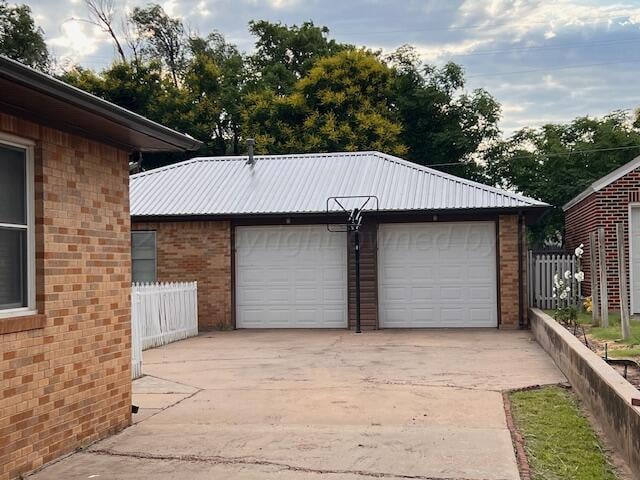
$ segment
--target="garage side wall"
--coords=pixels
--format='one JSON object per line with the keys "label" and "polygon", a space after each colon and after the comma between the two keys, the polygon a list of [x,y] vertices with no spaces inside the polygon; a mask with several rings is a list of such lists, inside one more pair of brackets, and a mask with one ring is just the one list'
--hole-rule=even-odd
{"label": "garage side wall", "polygon": [[599,212],[598,198],[595,192],[566,211],[565,216],[565,234],[566,244],[570,252],[582,243],[584,246],[584,260],[581,264],[581,268],[585,273],[585,280],[582,285],[582,294],[586,296],[591,295],[591,270],[589,258],[591,254],[590,249],[589,234],[597,230],[601,220]]}
{"label": "garage side wall", "polygon": [[[518,215],[499,215],[498,235],[499,247],[499,265],[500,325],[503,328],[517,328],[519,319],[519,282],[518,259]],[[523,262],[526,257],[523,247]],[[523,302],[526,298],[526,295],[522,294]],[[526,277],[523,273],[523,282]],[[526,307],[524,311],[526,315]],[[524,291],[524,285],[522,287]]]}
{"label": "garage side wall", "polygon": [[200,331],[233,328],[232,311],[232,278],[231,229],[229,221],[186,221],[184,222],[159,222],[155,223],[133,222],[132,230],[151,230],[156,232],[157,264],[157,281],[162,282],[175,282],[198,281],[198,323]]}
{"label": "garage side wall", "polygon": [[[605,247],[606,253],[609,308],[613,310],[620,310],[617,254],[616,223],[624,224],[626,255],[628,261],[630,255],[629,246],[629,204],[640,204],[640,170],[637,169],[622,177],[566,211],[566,244],[571,251],[581,243],[585,243],[585,254],[582,266],[585,271],[585,284],[582,289],[584,293],[591,294],[591,273],[589,267],[589,233],[601,226],[605,228]],[[631,281],[626,283],[631,287]]]}

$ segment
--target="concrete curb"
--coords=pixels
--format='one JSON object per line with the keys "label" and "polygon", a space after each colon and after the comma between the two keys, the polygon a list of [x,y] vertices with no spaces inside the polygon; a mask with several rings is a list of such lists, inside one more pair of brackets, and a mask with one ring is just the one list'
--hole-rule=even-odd
{"label": "concrete curb", "polygon": [[632,406],[632,399],[640,397],[640,392],[635,388],[597,355],[590,350],[560,324],[540,310],[535,308],[530,310],[531,329],[537,341],[550,356],[572,385],[573,389],[601,425],[607,436],[636,477],[640,478],[640,408]]}

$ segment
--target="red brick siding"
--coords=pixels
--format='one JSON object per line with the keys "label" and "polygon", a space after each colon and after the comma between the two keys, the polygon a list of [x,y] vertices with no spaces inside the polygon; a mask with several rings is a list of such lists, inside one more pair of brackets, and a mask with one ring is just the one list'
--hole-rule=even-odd
{"label": "red brick siding", "polygon": [[600,227],[605,227],[605,239],[609,308],[616,311],[620,308],[616,235],[616,223],[624,223],[625,237],[626,257],[629,258],[628,226],[629,203],[637,201],[640,190],[640,169],[631,172],[599,191],[592,194],[584,200],[573,206],[566,213],[566,244],[571,251],[582,242],[585,246],[585,254],[583,258],[582,266],[585,273],[585,281],[583,287],[583,295],[591,295],[591,275],[589,261],[589,233]]}
{"label": "red brick siding", "polygon": [[581,266],[585,274],[585,280],[582,285],[582,293],[585,297],[591,294],[591,278],[589,232],[596,231],[601,220],[601,216],[597,200],[597,195],[592,194],[567,211],[565,217],[565,238],[567,247],[572,251],[582,243],[584,246],[584,254]]}
{"label": "red brick siding", "polygon": [[[500,325],[504,328],[514,328],[518,326],[519,318],[519,281],[518,258],[518,215],[500,215],[498,228],[499,236],[499,253],[500,305]],[[523,253],[523,268],[526,256]],[[522,294],[523,302],[526,296]],[[526,307],[522,310],[526,313]],[[521,286],[524,292],[524,285]]]}
{"label": "red brick siding", "polygon": [[198,281],[198,321],[200,331],[232,328],[231,271],[231,229],[229,221],[201,221],[145,223],[137,221],[132,224],[132,230],[156,230],[157,256],[157,280],[161,282],[173,282]]}
{"label": "red brick siding", "polygon": [[35,141],[36,199],[36,288],[38,312],[45,317],[43,328],[0,335],[0,480],[14,478],[59,456],[126,427],[131,421],[130,286],[130,225],[128,193],[128,153],[118,149],[4,114],[0,114],[0,131]]}

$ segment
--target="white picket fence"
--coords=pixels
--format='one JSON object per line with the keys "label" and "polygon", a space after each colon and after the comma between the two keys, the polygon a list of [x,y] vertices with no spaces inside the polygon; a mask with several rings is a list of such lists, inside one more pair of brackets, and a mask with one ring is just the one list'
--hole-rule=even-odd
{"label": "white picket fence", "polygon": [[132,378],[139,378],[142,374],[142,351],[151,348],[167,344],[179,340],[198,335],[197,290],[197,282],[177,283],[133,284],[131,296],[132,312]]}
{"label": "white picket fence", "polygon": [[554,297],[553,286],[554,288],[554,282],[553,278],[556,273],[563,275],[568,269],[571,273],[571,281],[570,285],[572,288],[569,297],[569,302],[576,305],[579,300],[579,292],[573,276],[576,272],[577,267],[577,263],[575,255],[567,253],[535,253],[529,250],[528,255],[528,275],[529,303],[531,306],[543,309],[552,309],[557,308],[559,299]]}

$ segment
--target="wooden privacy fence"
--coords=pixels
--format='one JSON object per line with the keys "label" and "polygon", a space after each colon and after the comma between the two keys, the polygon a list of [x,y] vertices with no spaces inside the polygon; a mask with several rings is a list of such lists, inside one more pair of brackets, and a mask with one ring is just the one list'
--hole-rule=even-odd
{"label": "wooden privacy fence", "polygon": [[151,348],[163,345],[198,334],[197,309],[197,282],[177,283],[133,284],[132,289],[131,301],[132,307],[132,378],[139,378],[142,374],[142,351]]}
{"label": "wooden privacy fence", "polygon": [[528,276],[529,304],[531,306],[543,309],[553,309],[558,307],[559,297],[553,298],[554,276],[556,273],[563,275],[568,269],[571,273],[571,277],[569,281],[565,280],[571,287],[571,291],[568,298],[570,304],[575,305],[579,300],[579,294],[577,283],[574,279],[577,267],[577,263],[575,255],[568,253],[537,253],[529,250],[528,255]]}

